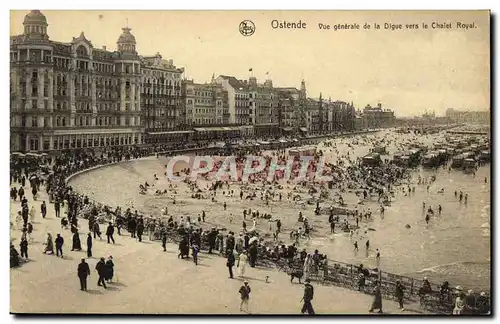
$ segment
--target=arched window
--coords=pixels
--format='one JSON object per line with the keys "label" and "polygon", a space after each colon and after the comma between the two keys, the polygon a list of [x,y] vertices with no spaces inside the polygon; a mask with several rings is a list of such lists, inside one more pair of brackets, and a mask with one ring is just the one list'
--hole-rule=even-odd
{"label": "arched window", "polygon": [[56,117],[56,126],[59,127],[60,125],[60,118],[58,117]]}
{"label": "arched window", "polygon": [[66,126],[66,118],[64,117],[62,117],[62,125],[63,127]]}
{"label": "arched window", "polygon": [[86,50],[85,46],[81,45],[77,48],[76,52],[78,57],[84,57],[88,56],[87,49]]}

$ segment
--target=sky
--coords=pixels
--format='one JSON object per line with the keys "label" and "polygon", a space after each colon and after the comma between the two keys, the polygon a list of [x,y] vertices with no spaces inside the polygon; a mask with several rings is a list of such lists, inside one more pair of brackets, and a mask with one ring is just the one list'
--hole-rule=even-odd
{"label": "sky", "polygon": [[[447,108],[463,110],[490,110],[490,37],[489,12],[485,11],[269,11],[66,11],[42,10],[48,21],[48,33],[51,40],[69,42],[83,31],[94,47],[106,46],[108,50],[115,50],[117,40],[127,22],[137,40],[137,50],[140,55],[153,55],[158,52],[166,59],[173,59],[175,66],[186,68],[185,76],[198,82],[208,82],[212,75],[230,75],[246,80],[250,75],[249,68],[259,82],[264,82],[267,72],[274,85],[282,87],[300,87],[301,78],[305,79],[309,97],[317,98],[321,92],[324,98],[354,102],[356,108],[382,103],[383,107],[394,110],[397,116],[412,116],[434,111],[443,116]],[[10,35],[17,35],[23,32],[22,22],[28,11],[11,11]],[[306,29],[272,29],[272,20],[307,23]],[[242,20],[251,20],[256,26],[255,33],[250,37],[241,36],[238,26]],[[332,27],[336,24],[360,24],[360,30],[319,30],[319,23]],[[453,29],[431,29],[431,22],[452,23]],[[457,22],[474,23],[476,28],[467,30],[457,28]],[[402,25],[403,29],[392,31],[384,28],[385,23]],[[406,29],[406,24],[419,24],[419,30]],[[372,27],[368,30],[363,29],[365,22]],[[422,23],[429,24],[429,29],[422,29]],[[374,23],[381,25],[381,29],[375,30]]]}

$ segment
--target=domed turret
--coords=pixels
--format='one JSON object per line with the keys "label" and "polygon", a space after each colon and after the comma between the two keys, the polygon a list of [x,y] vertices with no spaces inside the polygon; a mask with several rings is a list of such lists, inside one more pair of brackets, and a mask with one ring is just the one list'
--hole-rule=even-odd
{"label": "domed turret", "polygon": [[135,48],[136,44],[136,40],[134,35],[130,33],[131,29],[132,28],[124,27],[126,28],[122,28],[123,32],[120,36],[117,42],[118,51],[123,52],[137,53]]}
{"label": "domed turret", "polygon": [[45,16],[39,11],[41,10],[32,10],[30,13],[25,16],[23,24],[42,24],[47,25],[47,20]]}
{"label": "domed turret", "polygon": [[47,29],[48,25],[46,17],[38,10],[33,10],[28,14],[26,15],[23,22],[24,28],[24,35],[28,37],[33,39],[48,40]]}

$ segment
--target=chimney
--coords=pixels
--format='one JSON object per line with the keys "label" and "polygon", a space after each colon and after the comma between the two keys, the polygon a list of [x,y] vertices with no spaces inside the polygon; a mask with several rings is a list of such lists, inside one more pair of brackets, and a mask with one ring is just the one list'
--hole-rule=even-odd
{"label": "chimney", "polygon": [[104,45],[103,44],[102,49],[106,51],[106,46]]}

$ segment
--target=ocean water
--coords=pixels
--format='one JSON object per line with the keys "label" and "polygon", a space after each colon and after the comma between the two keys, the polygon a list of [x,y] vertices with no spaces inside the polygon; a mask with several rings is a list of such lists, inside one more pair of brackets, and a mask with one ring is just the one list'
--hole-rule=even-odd
{"label": "ocean water", "polygon": [[[349,240],[345,234],[339,234],[328,238],[318,239],[318,245],[335,246],[329,258],[341,261],[358,262],[376,267],[375,249],[379,248],[381,252],[380,268],[387,271],[420,278],[426,276],[433,282],[439,283],[446,280],[453,284],[460,284],[470,288],[489,289],[490,283],[490,257],[491,253],[490,240],[490,166],[480,167],[475,177],[457,170],[440,169],[436,171],[427,170],[420,168],[415,171],[413,177],[415,184],[418,174],[422,177],[436,176],[436,180],[427,191],[426,185],[415,185],[416,193],[406,197],[401,191],[382,217],[377,210],[377,203],[365,204],[374,212],[369,227],[375,230]],[[379,142],[383,137],[390,154],[398,151],[398,145],[402,142],[419,142],[429,145],[439,137],[433,136],[414,137],[415,136],[386,133],[378,136]],[[443,208],[442,215],[433,217],[426,226],[422,206],[423,202],[432,207],[437,216],[438,204]],[[368,147],[364,146],[354,149],[340,145],[339,151],[360,156],[368,152]],[[468,194],[468,203],[460,203],[454,195],[455,190]],[[361,251],[354,256],[352,243],[357,239]],[[368,238],[373,249],[366,255],[364,245]],[[436,193],[444,187],[444,194]],[[410,224],[409,229],[404,226]],[[486,176],[488,183],[484,182]]]}

